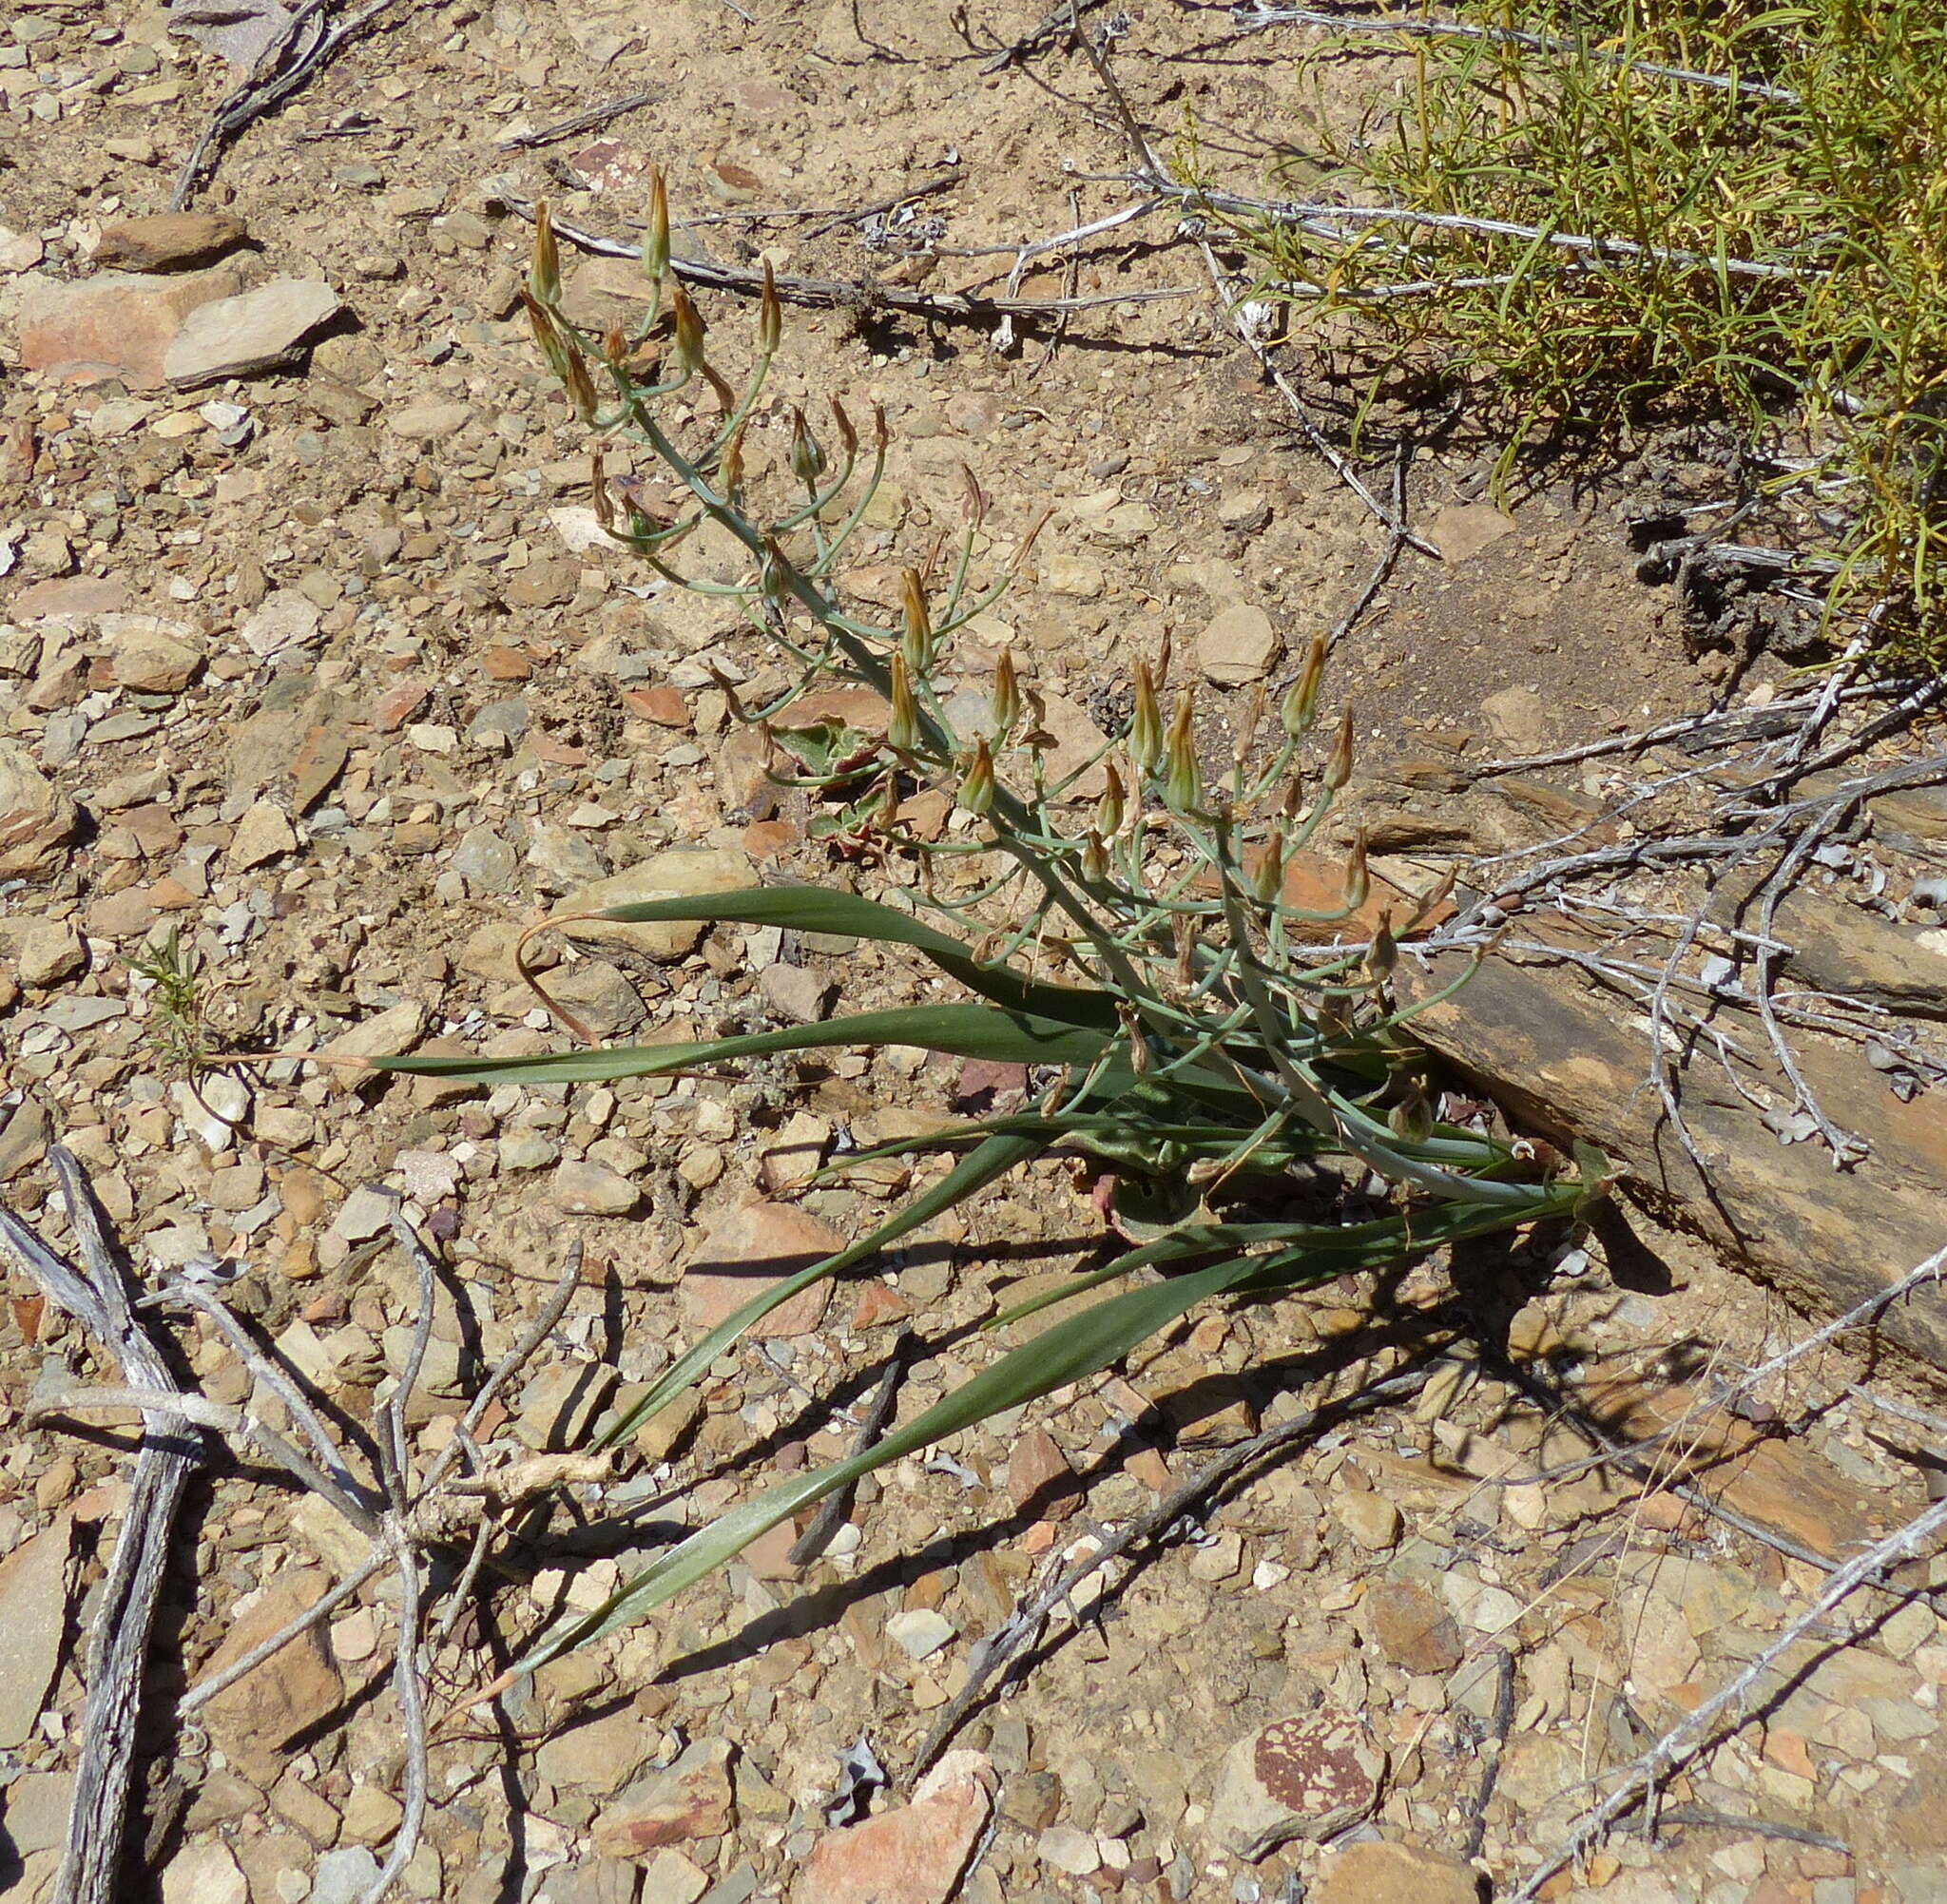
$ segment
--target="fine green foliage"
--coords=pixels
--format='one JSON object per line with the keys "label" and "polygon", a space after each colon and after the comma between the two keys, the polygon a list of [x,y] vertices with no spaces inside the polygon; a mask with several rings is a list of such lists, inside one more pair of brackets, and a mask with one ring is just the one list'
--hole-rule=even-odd
{"label": "fine green foliage", "polygon": [[173,925],[160,943],[127,957],[129,971],[152,987],[145,1036],[162,1067],[172,1072],[188,1072],[200,1067],[209,1054],[199,957],[193,948],[183,945],[179,928]]}
{"label": "fine green foliage", "polygon": [[[1421,1062],[1387,984],[1398,949],[1384,915],[1367,943],[1305,963],[1290,935],[1311,914],[1284,902],[1285,871],[1318,832],[1350,770],[1350,713],[1307,767],[1324,646],[1314,643],[1261,747],[1245,733],[1223,777],[1206,780],[1186,693],[1165,720],[1151,666],[1137,666],[1129,725],[1098,758],[1057,767],[1035,691],[1005,653],[976,663],[958,635],[1004,588],[1031,537],[1002,543],[970,477],[965,529],[942,580],[907,569],[899,624],[884,626],[848,606],[839,565],[885,465],[883,419],[869,449],[835,403],[833,455],[800,413],[785,411],[787,473],[747,479],[761,396],[782,327],[776,297],[763,298],[752,367],[740,393],[705,358],[697,310],[667,272],[667,215],[659,183],[645,253],[649,310],[634,334],[590,335],[564,310],[552,239],[543,212],[528,299],[539,342],[583,421],[672,477],[673,509],[637,479],[596,488],[610,532],[667,580],[733,601],[786,667],[766,706],[739,711],[774,739],[798,785],[846,822],[823,835],[835,855],[917,865],[919,888],[877,899],[803,885],[619,906],[589,916],[614,922],[725,921],[850,935],[916,952],[973,998],[857,1013],[832,1022],[685,1045],[598,1048],[513,1060],[386,1059],[384,1069],[498,1083],[611,1081],[820,1048],[904,1045],[1031,1067],[1033,1108],[959,1125],[898,1150],[955,1152],[948,1172],[859,1242],[769,1287],[684,1354],[641,1401],[598,1431],[605,1445],[626,1439],[799,1290],[854,1267],[1010,1171],[1046,1155],[1080,1156],[1113,1182],[1116,1224],[1130,1246],[1036,1307],[1116,1281],[1120,1291],[1063,1317],[854,1460],[790,1477],[678,1544],[603,1606],[542,1635],[523,1668],[634,1621],[721,1567],[760,1533],[877,1467],[1111,1365],[1201,1301],[1259,1302],[1349,1273],[1398,1264],[1450,1241],[1571,1214],[1604,1181],[1599,1156],[1538,1165],[1522,1147],[1436,1122]],[[864,686],[883,696],[884,721],[861,729],[819,721],[807,695]],[[735,579],[706,582],[684,568],[684,544],[706,530],[742,553]],[[943,827],[909,823],[906,810],[926,788],[950,795],[957,810]],[[1367,900],[1363,847],[1350,855],[1340,920]]]}
{"label": "fine green foliage", "polygon": [[1296,198],[1349,202],[1350,218],[1298,217],[1298,207],[1218,209],[1266,261],[1265,280],[1311,308],[1342,311],[1381,365],[1375,390],[1401,369],[1439,363],[1505,394],[1512,409],[1501,479],[1535,429],[1585,428],[1617,437],[1647,423],[1689,414],[1726,416],[1748,432],[1766,489],[1796,520],[1809,575],[1828,578],[1829,605],[1849,618],[1872,607],[1880,645],[1905,661],[1947,663],[1947,13],[1929,0],[1461,0],[1440,15],[1454,30],[1370,35],[1312,41],[1307,61],[1381,45],[1392,54],[1355,128],[1320,104],[1313,150],[1287,156],[1277,182]]}

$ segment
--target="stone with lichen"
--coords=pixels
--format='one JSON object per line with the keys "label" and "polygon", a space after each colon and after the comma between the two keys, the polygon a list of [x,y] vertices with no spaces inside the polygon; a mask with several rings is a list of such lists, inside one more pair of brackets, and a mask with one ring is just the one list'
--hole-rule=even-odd
{"label": "stone with lichen", "polygon": [[1259,1859],[1279,1845],[1297,1838],[1321,1840],[1336,1836],[1370,1814],[1377,1805],[1387,1757],[1359,1718],[1338,1707],[1322,1706],[1308,1713],[1282,1718],[1238,1741],[1226,1755],[1219,1774],[1210,1815],[1210,1833],[1226,1849],[1246,1859]]}

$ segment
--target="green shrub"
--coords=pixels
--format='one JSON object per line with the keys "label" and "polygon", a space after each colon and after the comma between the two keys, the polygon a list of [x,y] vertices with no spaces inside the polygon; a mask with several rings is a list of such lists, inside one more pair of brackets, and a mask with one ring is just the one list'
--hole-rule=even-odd
{"label": "green shrub", "polygon": [[[1441,365],[1506,394],[1513,411],[1498,479],[1537,429],[1584,428],[1613,437],[1687,413],[1730,417],[1752,438],[1763,487],[1794,520],[1798,548],[1836,610],[1876,609],[1876,642],[1895,659],[1937,666],[1947,660],[1947,13],[1926,0],[1459,0],[1447,32],[1409,16],[1363,112],[1352,127],[1320,92],[1313,148],[1285,155],[1277,177],[1295,196],[1361,208],[1340,218],[1215,202],[1265,265],[1264,279],[1311,310],[1342,312],[1378,362],[1374,392],[1407,366]],[[1309,61],[1375,44],[1364,33],[1314,44]]]}

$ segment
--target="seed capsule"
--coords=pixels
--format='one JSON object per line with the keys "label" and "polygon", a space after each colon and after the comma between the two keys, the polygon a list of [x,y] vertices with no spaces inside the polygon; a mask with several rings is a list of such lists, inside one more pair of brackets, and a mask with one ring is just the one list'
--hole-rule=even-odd
{"label": "seed capsule", "polygon": [[825,455],[811,433],[801,410],[793,409],[793,433],[788,458],[792,472],[808,489],[813,489],[825,466]]}

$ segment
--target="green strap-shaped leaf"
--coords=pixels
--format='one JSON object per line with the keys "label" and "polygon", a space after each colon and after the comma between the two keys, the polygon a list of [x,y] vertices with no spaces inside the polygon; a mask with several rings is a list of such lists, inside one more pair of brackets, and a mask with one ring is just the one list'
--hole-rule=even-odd
{"label": "green strap-shaped leaf", "polygon": [[867,1237],[766,1288],[686,1351],[637,1403],[620,1415],[605,1422],[592,1442],[597,1447],[621,1443],[693,1384],[716,1359],[767,1315],[811,1284],[849,1270],[1041,1151],[1043,1145],[1018,1138],[991,1138],[937,1183],[908,1202]]}
{"label": "green strap-shaped leaf", "polygon": [[960,1056],[1031,1065],[1089,1065],[1098,1058],[1110,1040],[1105,1033],[1027,1012],[974,1004],[949,1004],[874,1010],[825,1023],[679,1045],[609,1047],[565,1053],[504,1059],[405,1057],[375,1058],[371,1062],[378,1070],[491,1083],[585,1083],[656,1075],[735,1059],[842,1046],[911,1045]]}
{"label": "green strap-shaped leaf", "polygon": [[1008,967],[977,962],[963,943],[899,911],[858,895],[814,886],[785,885],[699,896],[638,902],[607,909],[590,917],[620,923],[730,921],[858,937],[912,947],[974,990],[1002,1006],[1073,1025],[1113,1032],[1119,1026],[1113,999],[1104,991],[1030,980]]}
{"label": "green strap-shaped leaf", "polygon": [[634,1623],[726,1563],[752,1541],[802,1508],[909,1453],[1108,1367],[1205,1298],[1221,1293],[1255,1268],[1254,1259],[1242,1259],[1126,1292],[1053,1327],[973,1377],[906,1426],[851,1459],[782,1481],[704,1528],[663,1555],[599,1606],[554,1627],[516,1664],[515,1672],[530,1672],[547,1661]]}

